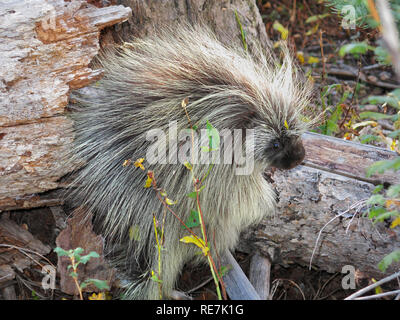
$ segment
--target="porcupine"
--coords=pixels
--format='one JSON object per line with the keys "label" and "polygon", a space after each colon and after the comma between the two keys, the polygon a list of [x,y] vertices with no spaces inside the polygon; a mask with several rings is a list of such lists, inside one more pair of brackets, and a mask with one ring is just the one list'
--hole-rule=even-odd
{"label": "porcupine", "polygon": [[[150,272],[158,270],[158,256],[153,219],[164,226],[164,238],[161,260],[162,297],[168,299],[185,262],[205,262],[204,256],[198,254],[199,247],[178,241],[188,233],[178,219],[167,210],[153,188],[144,188],[147,170],[152,170],[158,186],[167,192],[169,198],[177,202],[169,207],[186,222],[192,209],[196,209],[196,200],[187,195],[194,190],[192,172],[183,163],[148,163],[146,158],[142,164],[146,170],[122,164],[145,157],[150,146],[155,143],[145,137],[151,129],[160,129],[167,134],[165,149],[169,161],[168,151],[174,152],[168,132],[175,120],[177,133],[189,128],[204,128],[207,121],[216,129],[241,129],[245,138],[245,129],[254,129],[254,168],[250,174],[240,175],[234,170],[237,164],[192,164],[196,177],[205,177],[199,196],[212,255],[216,260],[226,250],[235,249],[241,231],[274,212],[276,200],[274,190],[262,175],[269,166],[287,170],[301,163],[305,154],[300,136],[308,127],[302,115],[309,98],[310,86],[300,79],[287,50],[279,61],[267,52],[258,51],[252,55],[242,49],[222,44],[211,31],[204,27],[179,26],[175,29],[167,29],[142,39],[137,39],[114,50],[102,54],[98,60],[105,76],[91,87],[92,93],[78,92],[74,97],[78,104],[72,116],[76,136],[72,159],[84,160],[85,164],[77,173],[73,184],[79,186],[69,196],[95,214],[95,224],[100,226],[107,242],[113,247],[116,264],[130,282],[126,286],[125,299],[160,299],[158,283],[150,279]],[[220,149],[224,150],[225,139],[220,139]],[[199,227],[194,227],[193,231],[201,235]],[[183,145],[179,139],[178,148]],[[187,101],[186,108],[181,102]]]}

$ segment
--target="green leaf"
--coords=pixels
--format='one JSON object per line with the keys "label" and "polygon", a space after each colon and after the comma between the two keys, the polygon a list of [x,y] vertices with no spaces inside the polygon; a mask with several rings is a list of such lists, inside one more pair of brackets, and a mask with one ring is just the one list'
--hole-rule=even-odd
{"label": "green leaf", "polygon": [[398,130],[396,130],[388,134],[388,136],[394,139],[396,138],[400,138],[400,129]]}
{"label": "green leaf", "polygon": [[59,247],[56,247],[54,250],[55,253],[56,251],[57,256],[61,257],[62,256],[69,256],[68,252],[65,250]]}
{"label": "green leaf", "polygon": [[348,44],[342,46],[339,51],[339,56],[343,57],[347,54],[351,54],[357,57],[358,57],[359,54],[363,54],[367,53],[368,50],[374,50],[375,48],[367,44],[367,42],[356,42]]}
{"label": "green leaf", "polygon": [[381,46],[379,46],[374,49],[374,53],[379,63],[385,65],[390,65],[391,63],[391,59],[390,55],[386,49]]}
{"label": "green leaf", "polygon": [[[199,214],[196,210],[191,210],[190,215],[185,223],[188,228],[198,227],[200,225],[200,221]],[[180,226],[184,229],[187,229],[183,226]]]}
{"label": "green leaf", "polygon": [[374,220],[378,222],[382,222],[387,219],[394,216],[398,216],[399,212],[397,211],[385,211],[374,218]]}
{"label": "green leaf", "polygon": [[368,199],[367,204],[372,205],[378,204],[383,206],[385,203],[385,199],[381,194],[377,194],[372,196]]}
{"label": "green leaf", "polygon": [[386,170],[391,169],[395,170],[395,171],[400,169],[400,157],[399,157],[392,160],[384,160],[378,161],[374,163],[367,169],[366,176],[369,177],[376,173],[380,173],[381,174],[385,172]]}
{"label": "green leaf", "polygon": [[100,290],[108,290],[110,289],[107,283],[107,281],[96,279],[87,279],[80,285],[81,289],[85,288],[88,285],[92,284],[98,288]]}
{"label": "green leaf", "polygon": [[384,257],[382,261],[378,264],[379,269],[383,272],[386,272],[386,269],[394,262],[396,262],[400,260],[400,250],[396,250]]}
{"label": "green leaf", "polygon": [[129,239],[132,240],[136,241],[140,241],[141,237],[140,236],[140,227],[137,225],[132,225],[129,229]]}
{"label": "green leaf", "polygon": [[218,130],[214,128],[208,120],[207,121],[206,127],[207,129],[207,133],[209,140],[209,147],[211,150],[215,150],[219,148],[220,142],[220,138]]}
{"label": "green leaf", "polygon": [[337,132],[339,128],[338,126],[338,122],[342,113],[342,108],[339,104],[331,115],[326,122],[325,127],[324,133],[327,135],[332,135]]}
{"label": "green leaf", "polygon": [[[196,191],[194,191],[186,195],[189,197],[190,198],[196,199],[197,197]],[[205,185],[203,185],[203,187],[202,185],[198,191],[199,192],[205,188]]]}
{"label": "green leaf", "polygon": [[74,256],[78,256],[84,252],[84,249],[80,247],[75,248],[77,249],[73,249],[73,254]]}
{"label": "green leaf", "polygon": [[81,261],[84,265],[85,264],[92,258],[98,258],[100,257],[99,254],[93,251],[91,252],[87,255],[81,257]]}
{"label": "green leaf", "polygon": [[305,22],[306,23],[310,23],[320,20],[324,19],[326,17],[330,16],[330,13],[324,13],[326,14],[315,15],[308,18]]}
{"label": "green leaf", "polygon": [[370,118],[376,120],[389,119],[393,118],[393,115],[384,114],[382,113],[374,112],[366,111],[368,112],[364,112],[360,113],[360,118],[364,119],[366,118]]}
{"label": "green leaf", "polygon": [[374,189],[372,193],[375,194],[379,193],[384,187],[381,183],[380,185],[377,185]]}
{"label": "green leaf", "polygon": [[359,136],[359,138],[360,142],[365,144],[366,143],[373,141],[380,141],[381,139],[380,137],[375,135],[370,134],[367,134]]}
{"label": "green leaf", "polygon": [[193,167],[187,160],[184,164],[184,165],[187,169],[191,171],[192,169],[193,171]]}
{"label": "green leaf", "polygon": [[234,12],[235,13],[235,17],[239,27],[241,34],[243,46],[245,51],[247,51],[248,48],[245,36],[245,32],[243,28],[238,14],[236,8]]}
{"label": "green leaf", "polygon": [[153,270],[151,272],[151,280],[152,280],[158,283],[162,283],[163,282]]}
{"label": "green leaf", "polygon": [[382,207],[377,207],[379,208],[374,208],[369,210],[369,218],[372,219],[373,219],[386,212],[386,209]]}
{"label": "green leaf", "polygon": [[394,185],[390,186],[387,192],[387,196],[391,197],[392,198],[398,197],[400,194],[400,184],[396,184],[398,185]]}
{"label": "green leaf", "polygon": [[373,104],[378,105],[382,105],[386,103],[391,106],[397,109],[400,109],[400,89],[396,89],[386,95],[378,96],[370,96],[363,100],[363,103]]}

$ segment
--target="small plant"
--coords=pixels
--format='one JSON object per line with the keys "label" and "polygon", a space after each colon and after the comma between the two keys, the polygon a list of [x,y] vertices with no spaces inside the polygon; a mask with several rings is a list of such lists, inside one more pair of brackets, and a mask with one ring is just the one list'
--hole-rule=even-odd
{"label": "small plant", "polygon": [[[371,206],[368,211],[369,218],[375,223],[384,221],[387,219],[391,219],[391,223],[390,228],[395,228],[400,226],[400,184],[390,186],[386,191],[383,185],[378,185],[373,192],[373,194],[367,202]],[[382,173],[390,169],[396,172],[396,171],[400,170],[400,156],[392,160],[385,160],[374,163],[367,171],[367,178],[376,173]],[[383,258],[383,260],[377,265],[382,272],[385,272],[389,265],[396,261],[400,261],[400,250],[395,250]]]}
{"label": "small plant", "polygon": [[337,91],[342,89],[342,84],[331,84],[333,85],[324,86],[321,92],[320,96],[322,108],[325,114],[323,123],[318,127],[320,133],[322,134],[331,136],[338,132],[340,128],[340,120],[342,119],[343,109],[344,103],[349,96],[351,92],[344,90],[341,98],[337,103],[333,103],[332,99],[333,97],[332,91]]}
{"label": "small plant", "polygon": [[79,293],[80,299],[83,300],[82,290],[89,285],[92,284],[101,290],[109,290],[109,287],[106,281],[102,280],[94,279],[87,279],[80,283],[78,279],[78,273],[77,268],[81,263],[85,264],[92,258],[99,258],[99,255],[93,251],[86,255],[82,256],[81,255],[84,251],[84,249],[79,247],[75,249],[65,250],[59,247],[54,249],[58,257],[65,256],[70,259],[71,263],[67,268],[68,270],[72,269],[72,272],[70,274],[74,281]]}
{"label": "small plant", "polygon": [[[159,298],[162,299],[162,260],[161,258],[164,247],[164,225],[166,212],[169,211],[180,222],[183,229],[187,230],[190,234],[180,239],[181,242],[195,245],[201,249],[200,253],[207,259],[216,287],[218,298],[222,300],[222,295],[226,297],[222,279],[222,273],[225,269],[218,270],[214,261],[210,253],[210,244],[207,238],[202,209],[200,203],[200,192],[206,187],[203,183],[213,168],[213,164],[210,164],[206,173],[200,178],[195,175],[194,166],[188,161],[183,164],[190,172],[192,176],[194,191],[187,194],[187,197],[192,198],[195,202],[196,208],[191,210],[189,216],[185,222],[179,216],[171,207],[178,202],[168,198],[166,191],[158,186],[154,171],[148,171],[144,188],[148,188],[152,187],[156,192],[158,198],[164,207],[164,213],[162,221],[158,221],[154,215],[153,220],[156,244],[158,255],[158,263],[157,270],[152,270],[150,278],[157,283],[159,291]],[[206,126],[208,141],[208,146],[201,146],[202,152],[211,152],[219,149],[220,139],[218,131],[207,120]],[[186,107],[188,100],[187,98],[181,102],[182,107],[185,111],[190,127],[190,131],[192,135],[192,151],[194,148],[194,133],[199,128],[191,123]],[[144,159],[142,158],[135,161],[135,166],[145,171],[144,165],[141,165]],[[198,236],[192,229],[199,226],[202,236]],[[123,165],[128,166],[133,160],[126,160]],[[134,232],[132,228],[132,237],[134,237]],[[222,294],[221,294],[220,283],[222,288]]]}

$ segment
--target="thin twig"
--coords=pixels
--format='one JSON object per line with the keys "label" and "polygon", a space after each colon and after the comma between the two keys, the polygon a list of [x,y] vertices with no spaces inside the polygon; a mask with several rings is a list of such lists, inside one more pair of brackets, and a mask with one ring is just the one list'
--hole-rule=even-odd
{"label": "thin twig", "polygon": [[322,36],[323,32],[321,29],[319,32],[319,41],[321,52],[322,70],[323,68],[322,77],[322,85],[324,85],[326,78],[326,70],[325,61],[323,45],[323,41]]}
{"label": "thin twig", "polygon": [[393,274],[374,283],[354,293],[346,298],[344,299],[347,300],[352,300],[373,289],[379,286],[396,278],[400,276],[400,271]]}
{"label": "thin twig", "polygon": [[400,290],[394,290],[396,291],[392,291],[378,294],[369,296],[366,296],[353,299],[355,300],[370,300],[379,298],[392,295],[400,294]]}
{"label": "thin twig", "polygon": [[19,251],[28,257],[36,263],[43,268],[43,265],[37,261],[31,256],[28,254],[26,253],[29,252],[37,255],[48,262],[53,268],[56,268],[46,257],[40,254],[39,253],[29,249],[19,247],[14,245],[4,244],[0,244],[0,247],[6,247],[15,249]]}
{"label": "thin twig", "polygon": [[369,199],[363,199],[365,200],[361,200],[353,204],[350,208],[343,212],[337,215],[328,221],[321,229],[318,234],[313,251],[310,259],[309,270],[311,270],[312,261],[315,253],[317,249],[317,245],[320,238],[323,230],[332,222],[336,219],[344,215],[355,207],[361,205],[359,204],[364,203]]}
{"label": "thin twig", "polygon": [[303,298],[303,300],[306,300],[306,298],[302,290],[297,283],[296,283],[292,280],[283,278],[279,278],[277,279],[276,279],[272,282],[275,283],[277,281],[287,281],[296,287],[300,292]]}

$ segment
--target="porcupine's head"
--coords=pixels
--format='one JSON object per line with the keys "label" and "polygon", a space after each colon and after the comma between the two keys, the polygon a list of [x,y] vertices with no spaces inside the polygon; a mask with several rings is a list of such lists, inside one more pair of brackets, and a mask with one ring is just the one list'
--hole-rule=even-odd
{"label": "porcupine's head", "polygon": [[290,169],[300,164],[303,160],[305,156],[305,151],[301,139],[301,134],[305,132],[312,124],[303,113],[305,108],[308,104],[311,91],[310,85],[306,79],[300,80],[300,77],[294,67],[289,54],[284,48],[284,59],[281,67],[273,67],[265,73],[270,75],[268,85],[264,86],[257,111],[253,117],[252,123],[255,130],[255,160],[267,163],[270,166],[282,169]]}
{"label": "porcupine's head", "polygon": [[[235,76],[242,90],[238,93],[240,109],[236,114],[238,123],[237,127],[249,129],[254,129],[254,160],[263,167],[270,166],[282,169],[290,169],[300,164],[306,155],[300,136],[317,121],[316,117],[309,117],[305,116],[305,110],[309,105],[309,101],[312,90],[311,83],[298,72],[292,60],[289,50],[283,45],[281,49],[282,60],[269,56],[265,56],[261,53],[253,58],[248,56],[236,65]],[[228,100],[235,101],[234,91]],[[236,110],[234,106],[231,110]]]}

